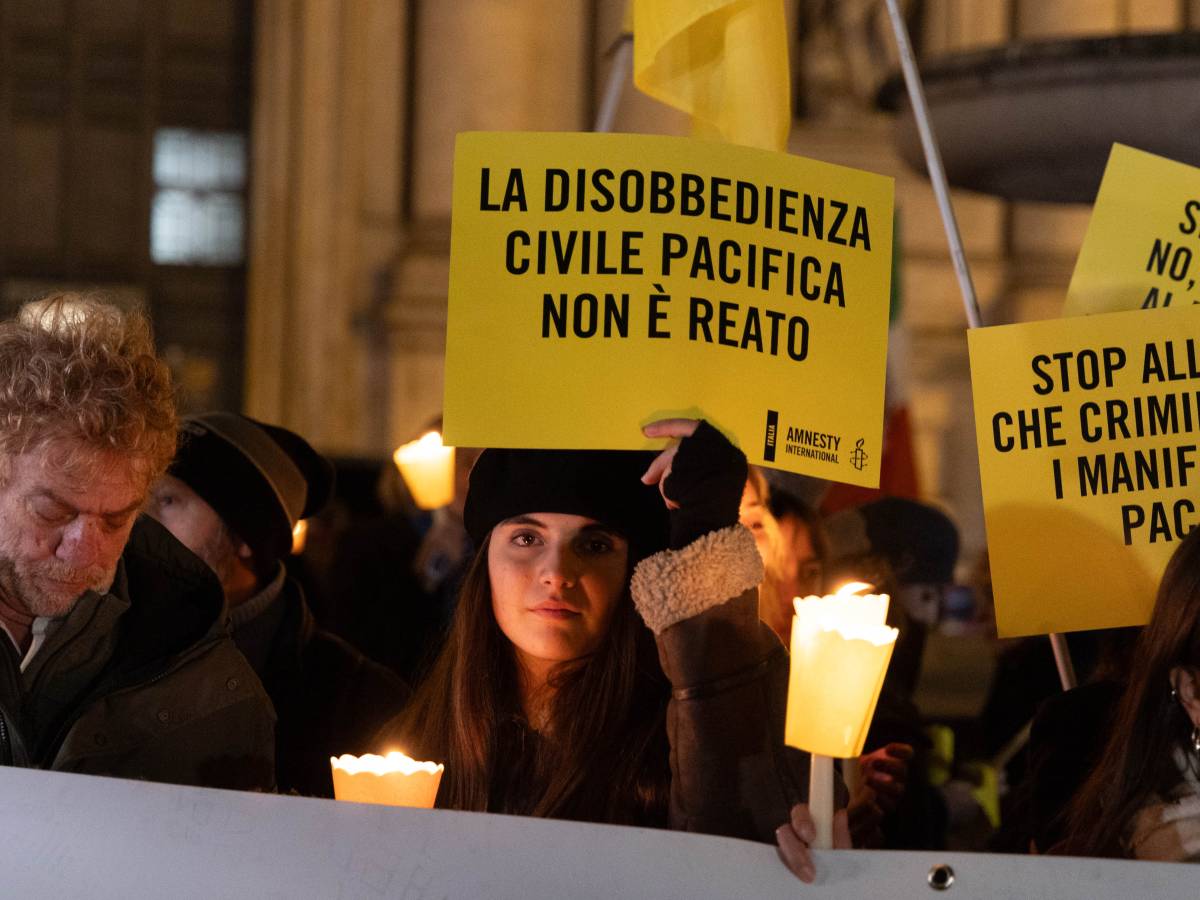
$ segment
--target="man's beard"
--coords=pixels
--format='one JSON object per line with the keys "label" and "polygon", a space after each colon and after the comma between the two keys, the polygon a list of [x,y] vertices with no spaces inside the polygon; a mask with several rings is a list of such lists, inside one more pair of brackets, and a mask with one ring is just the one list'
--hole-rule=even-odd
{"label": "man's beard", "polygon": [[114,573],[95,566],[79,570],[56,559],[18,565],[13,559],[0,555],[0,590],[10,603],[38,617],[61,618],[70,612],[79,598],[89,589],[106,589],[111,585]]}

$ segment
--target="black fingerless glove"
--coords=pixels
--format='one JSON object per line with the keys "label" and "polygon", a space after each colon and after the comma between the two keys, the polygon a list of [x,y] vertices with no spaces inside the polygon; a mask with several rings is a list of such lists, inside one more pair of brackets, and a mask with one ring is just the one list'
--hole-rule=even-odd
{"label": "black fingerless glove", "polygon": [[748,472],[747,460],[742,451],[732,445],[720,432],[705,421],[701,421],[693,435],[683,438],[663,486],[664,494],[681,508],[670,510],[670,549],[681,549],[702,535],[736,524],[739,518],[739,508]]}

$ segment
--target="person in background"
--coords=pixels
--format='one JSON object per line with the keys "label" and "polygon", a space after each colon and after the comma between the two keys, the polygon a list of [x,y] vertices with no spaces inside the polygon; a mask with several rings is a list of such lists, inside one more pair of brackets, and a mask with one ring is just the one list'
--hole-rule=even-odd
{"label": "person in background", "polygon": [[147,318],[82,295],[61,294],[27,307],[18,318],[0,323],[0,625],[0,762],[4,764],[213,787],[272,790],[274,783],[273,713],[260,682],[227,633],[221,588],[212,572],[155,522],[138,517],[152,483],[165,469],[175,452],[177,420],[169,369],[156,355]]}
{"label": "person in background", "polygon": [[[458,447],[454,453],[455,498],[447,505],[431,511],[418,510],[396,464],[388,458],[374,485],[380,508],[375,514],[355,516],[337,536],[330,562],[327,594],[331,599],[326,625],[413,685],[419,682],[442,647],[463,578],[475,551],[462,520],[469,471],[480,451]],[[441,430],[441,417],[430,422],[422,431]]]}
{"label": "person in background", "polygon": [[1125,857],[1161,861],[1200,861],[1200,529],[1193,529],[1171,556],[1160,584],[1151,619],[1138,639],[1127,683],[1099,760],[1073,801],[1068,814],[1067,837],[1057,849],[1072,855]]}
{"label": "person in background", "polygon": [[772,487],[760,469],[751,466],[739,509],[739,520],[754,536],[766,570],[766,577],[760,588],[760,617],[786,645],[790,640],[791,621],[794,614],[793,599],[822,593],[824,586],[824,562],[828,553],[827,542],[819,515],[805,501],[788,492],[786,488]]}
{"label": "person in background", "polygon": [[824,521],[829,544],[825,578],[831,586],[855,580],[873,585],[874,591],[890,595],[888,622],[900,631],[867,740],[864,760],[881,756],[903,760],[906,770],[903,790],[889,792],[887,814],[879,821],[881,845],[891,849],[943,848],[948,824],[946,801],[928,780],[930,743],[913,696],[920,669],[927,629],[938,620],[946,587],[953,582],[959,544],[957,529],[949,518],[934,506],[907,499],[889,497],[836,513]]}
{"label": "person in background", "polygon": [[1012,826],[1023,829],[1024,847],[1044,853],[1065,839],[1065,813],[1089,772],[1098,762],[1127,680],[1140,627],[1104,630],[1100,660],[1087,683],[1051,696],[1041,705],[1031,725],[1028,744],[1027,782],[1016,786],[1016,791],[1028,795],[1018,798],[1021,802],[1007,819],[1014,819]]}
{"label": "person in background", "polygon": [[959,548],[958,530],[949,517],[932,505],[908,499],[890,497],[836,513],[825,522],[830,545],[829,569],[841,580],[860,580],[874,585],[879,592],[890,594],[889,619],[901,631],[887,677],[907,698],[912,696],[920,670],[926,632],[939,621],[946,588],[953,583]]}
{"label": "person in background", "polygon": [[802,500],[783,490],[771,488],[768,499],[768,510],[775,520],[779,538],[779,548],[776,555],[780,594],[788,598],[821,595],[824,590],[824,565],[829,552],[822,522],[816,511]]}
{"label": "person in background", "polygon": [[782,537],[778,524],[768,508],[770,493],[765,478],[757,468],[750,467],[739,505],[739,521],[753,536],[764,567],[765,576],[758,589],[759,601],[759,617],[786,646],[790,641],[791,620],[793,616],[792,595],[787,593],[784,566],[786,555]]}
{"label": "person in background", "polygon": [[291,431],[225,411],[189,417],[182,422],[180,447],[167,473],[153,485],[147,510],[216,573],[224,590],[235,642],[261,679],[277,711],[276,766],[280,791],[332,797],[330,756],[365,752],[374,733],[407,700],[407,688],[397,677],[315,623],[299,585],[288,576],[286,564],[297,522],[320,511],[333,491],[333,467],[304,440]]}
{"label": "person in background", "polygon": [[325,559],[315,562],[309,574],[322,592],[325,604],[317,619],[325,627],[410,684],[417,684],[429,644],[436,643],[442,624],[434,603],[411,568],[423,537],[414,519],[418,514],[394,462],[390,460],[338,460],[338,488],[330,510],[317,516],[315,521],[329,520]]}
{"label": "person in background", "polygon": [[[431,511],[429,528],[423,536],[413,561],[413,571],[430,600],[434,622],[430,639],[426,642],[425,655],[430,658],[441,648],[439,643],[452,617],[459,590],[474,553],[474,546],[464,522],[464,508],[470,472],[480,453],[479,449],[456,447],[454,457],[455,490],[453,500],[447,505]],[[435,424],[440,431],[440,417]]]}
{"label": "person in background", "polygon": [[[758,587],[759,617],[790,651],[795,598],[819,594],[823,591],[821,563],[815,557],[814,540],[824,556],[825,545],[818,518],[805,504],[782,489],[772,489],[760,469],[751,466],[739,507],[739,521],[753,534],[764,563],[764,578]],[[858,761],[861,782],[848,804],[848,822],[855,846],[875,847],[883,843],[882,824],[904,793],[912,747],[901,743],[891,743],[861,757]],[[780,522],[772,512],[776,507],[783,511],[786,520]]]}

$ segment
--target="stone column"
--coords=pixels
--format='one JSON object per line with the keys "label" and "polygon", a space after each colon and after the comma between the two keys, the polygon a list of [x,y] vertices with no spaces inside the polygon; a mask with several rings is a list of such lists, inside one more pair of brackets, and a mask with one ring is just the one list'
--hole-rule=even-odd
{"label": "stone column", "polygon": [[528,0],[519,4],[490,0],[407,0],[262,0],[258,3],[248,319],[247,412],[294,427],[329,452],[385,454],[441,409],[453,149],[455,134],[470,129],[575,130],[588,128],[592,6],[587,0]]}
{"label": "stone column", "polygon": [[589,68],[592,49],[591,4],[585,0],[524,0],[520,4],[493,0],[432,0],[418,4],[413,24],[415,55],[412,65],[410,158],[406,160],[404,196],[405,216],[387,315],[390,355],[388,419],[392,445],[412,438],[430,419],[441,413],[454,142],[457,133],[470,130],[590,130]]}
{"label": "stone column", "polygon": [[409,5],[388,0],[262,0],[256,5],[255,111],[253,120],[250,254],[247,320],[247,413],[296,428],[328,453],[365,453],[386,442],[374,429],[382,414],[373,370],[382,364],[371,351],[370,312],[382,273],[390,266],[400,230],[401,107],[405,18]]}

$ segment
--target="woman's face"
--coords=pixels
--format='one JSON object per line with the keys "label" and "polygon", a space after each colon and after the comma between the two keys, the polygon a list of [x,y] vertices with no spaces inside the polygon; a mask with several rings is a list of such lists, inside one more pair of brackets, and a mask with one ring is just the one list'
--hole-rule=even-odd
{"label": "woman's face", "polygon": [[487,560],[493,610],[497,623],[526,667],[541,671],[549,664],[571,661],[591,654],[603,638],[627,583],[629,550],[627,540],[594,520],[581,516],[557,513],[531,513],[503,521],[494,528],[488,546]]}
{"label": "woman's face", "polygon": [[787,515],[777,520],[786,559],[785,564],[788,576],[794,579],[799,596],[820,595],[822,591],[823,567],[816,554],[809,525],[798,516]]}
{"label": "woman's face", "polygon": [[767,512],[752,482],[748,480],[745,485],[739,508],[739,520],[753,535],[760,554],[764,560],[769,559],[770,545],[769,536],[765,522]]}

